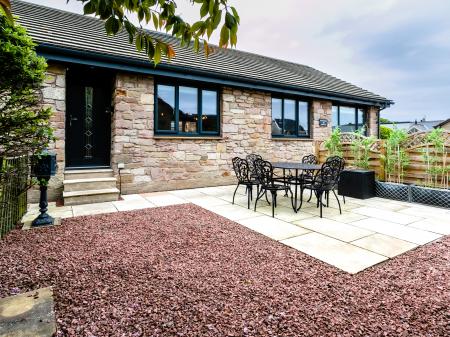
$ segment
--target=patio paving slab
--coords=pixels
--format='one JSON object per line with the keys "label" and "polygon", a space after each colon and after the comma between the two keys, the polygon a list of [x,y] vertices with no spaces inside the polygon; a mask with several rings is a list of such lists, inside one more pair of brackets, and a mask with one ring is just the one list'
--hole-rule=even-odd
{"label": "patio paving slab", "polygon": [[210,196],[206,196],[197,197],[189,199],[190,202],[197,205],[205,208],[206,207],[213,207],[221,205],[226,205],[230,203],[222,199]]}
{"label": "patio paving slab", "polygon": [[120,201],[116,201],[112,202],[114,206],[119,210],[117,211],[125,211],[136,210],[140,209],[156,207],[156,205],[155,205],[139,195],[129,195],[127,196],[122,196],[124,197],[128,197]]}
{"label": "patio paving slab", "polygon": [[248,228],[271,238],[278,241],[297,236],[306,234],[310,232],[309,230],[302,228],[281,220],[275,219],[269,216],[261,215],[260,216],[239,220],[237,222],[244,226]]}
{"label": "patio paving slab", "polygon": [[353,222],[352,221],[352,225],[367,229],[376,232],[387,235],[416,244],[422,245],[435,240],[442,236],[442,235],[422,230],[408,226],[401,225],[387,221],[373,218],[370,218]]}
{"label": "patio paving slab", "polygon": [[359,214],[353,213],[350,211],[344,211],[343,209],[342,214],[324,214],[323,216],[328,219],[337,221],[343,223],[350,223],[354,221],[365,219],[367,218],[366,216]]}
{"label": "patio paving slab", "polygon": [[211,206],[203,207],[211,211],[224,217],[234,221],[248,218],[252,218],[259,215],[252,210],[236,205],[233,205],[229,204],[227,205]]}
{"label": "patio paving slab", "polygon": [[418,216],[409,215],[396,212],[373,207],[363,207],[357,208],[352,210],[352,212],[370,217],[379,219],[384,220],[389,220],[389,221],[404,225],[423,219]]}
{"label": "patio paving slab", "polygon": [[408,227],[411,227],[431,232],[444,235],[450,235],[450,214],[448,215],[443,215],[439,218],[429,218],[427,219],[414,222],[408,225]]}
{"label": "patio paving slab", "polygon": [[52,289],[48,287],[0,299],[0,336],[9,337],[52,337],[56,332],[56,326],[53,299],[53,294]]}
{"label": "patio paving slab", "polygon": [[450,217],[450,211],[447,209],[442,208],[425,206],[421,205],[415,205],[403,209],[398,212],[402,214],[413,215],[421,214],[420,215],[421,217],[432,218],[440,219],[445,218],[449,219]]}
{"label": "patio paving slab", "polygon": [[363,237],[373,234],[374,232],[369,230],[347,224],[324,218],[318,218],[314,217],[309,219],[301,220],[294,223],[312,231],[320,233],[345,242],[350,242]]}
{"label": "patio paving slab", "polygon": [[352,244],[368,250],[391,258],[408,251],[418,246],[417,245],[407,241],[402,240],[389,236],[382,234],[377,233],[354,241],[353,240]]}
{"label": "patio paving slab", "polygon": [[106,202],[104,203],[100,203],[81,205],[76,205],[72,206],[72,209],[74,216],[80,216],[91,215],[117,212],[118,210],[114,205],[112,202]]}
{"label": "patio paving slab", "polygon": [[157,192],[155,193],[151,193],[141,194],[146,200],[159,207],[162,206],[166,206],[186,203],[190,202],[185,199],[179,197],[166,192]]}
{"label": "patio paving slab", "polygon": [[353,274],[386,260],[387,257],[372,252],[324,235],[318,233],[312,232],[310,233],[280,241],[280,242],[329,264],[330,264],[340,269]]}

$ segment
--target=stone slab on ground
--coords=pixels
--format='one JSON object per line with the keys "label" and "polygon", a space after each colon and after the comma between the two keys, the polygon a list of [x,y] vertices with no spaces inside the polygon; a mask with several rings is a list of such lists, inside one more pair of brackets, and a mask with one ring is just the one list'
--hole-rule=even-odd
{"label": "stone slab on ground", "polygon": [[56,217],[55,216],[53,225],[44,226],[32,227],[32,221],[27,221],[23,223],[22,230],[27,230],[34,229],[45,228],[51,226],[57,226],[61,224],[61,219],[60,217]]}
{"label": "stone slab on ground", "polygon": [[53,336],[56,332],[56,326],[54,310],[53,293],[51,287],[48,287],[21,294],[0,299],[0,337],[48,337]]}

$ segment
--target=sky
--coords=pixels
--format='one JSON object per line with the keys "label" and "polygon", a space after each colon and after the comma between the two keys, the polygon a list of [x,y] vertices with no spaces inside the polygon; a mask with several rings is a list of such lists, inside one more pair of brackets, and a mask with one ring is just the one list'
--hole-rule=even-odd
{"label": "sky", "polygon": [[[228,0],[238,11],[241,18],[241,23],[238,33],[238,49],[310,66],[395,101],[395,105],[383,111],[381,116],[395,121],[438,120],[450,118],[450,21],[448,17],[450,13],[450,0],[277,0]],[[80,1],[70,0],[67,5],[65,0],[26,0],[28,1],[75,12],[82,13],[82,5]],[[192,6],[190,0],[178,0],[178,12],[186,20],[192,23],[197,20],[199,7]],[[217,33],[210,42],[217,43]]]}

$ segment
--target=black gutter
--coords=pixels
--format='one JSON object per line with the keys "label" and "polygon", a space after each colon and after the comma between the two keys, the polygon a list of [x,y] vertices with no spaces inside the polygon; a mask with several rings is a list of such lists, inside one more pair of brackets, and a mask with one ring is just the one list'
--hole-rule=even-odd
{"label": "black gutter", "polygon": [[234,87],[247,88],[270,92],[279,92],[287,94],[305,96],[324,99],[379,107],[383,109],[388,107],[395,102],[388,100],[376,100],[319,90],[301,89],[294,87],[272,83],[269,85],[261,84],[261,81],[247,78],[228,76],[221,74],[183,67],[160,63],[155,67],[148,61],[139,60],[116,56],[60,47],[46,44],[40,44],[37,48],[38,54],[49,60],[66,62],[71,63],[78,63],[115,69],[147,74],[189,79],[222,84]]}

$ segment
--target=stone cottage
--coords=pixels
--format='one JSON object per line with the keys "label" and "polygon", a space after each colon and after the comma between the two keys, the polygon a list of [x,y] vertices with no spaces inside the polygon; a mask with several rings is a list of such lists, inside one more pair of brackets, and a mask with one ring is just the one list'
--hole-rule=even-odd
{"label": "stone cottage", "polygon": [[113,200],[118,199],[119,186],[124,194],[226,184],[233,182],[231,158],[257,152],[267,159],[275,161],[300,160],[303,155],[314,152],[315,142],[327,138],[333,127],[340,126],[345,132],[365,126],[370,135],[378,135],[379,111],[391,105],[392,101],[307,66],[235,50],[217,49],[209,58],[178,46],[177,40],[167,35],[154,32],[160,39],[175,44],[176,56],[171,62],[164,61],[155,67],[129,43],[127,34],[123,31],[114,37],[106,36],[103,22],[93,18],[21,1],[13,1],[13,12],[37,44],[37,52],[48,60],[48,76],[42,89],[44,103],[55,111],[52,121],[57,138],[51,149],[57,153],[58,173],[50,182],[50,195],[52,199],[63,197],[66,204]]}

